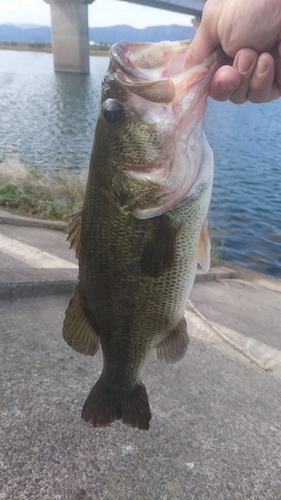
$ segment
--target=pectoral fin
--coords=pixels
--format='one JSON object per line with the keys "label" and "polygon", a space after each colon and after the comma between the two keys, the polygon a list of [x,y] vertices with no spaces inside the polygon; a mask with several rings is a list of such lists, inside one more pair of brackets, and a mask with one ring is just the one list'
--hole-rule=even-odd
{"label": "pectoral fin", "polygon": [[141,270],[146,274],[153,277],[159,276],[163,273],[171,269],[174,263],[176,248],[176,244],[181,227],[174,227],[167,216],[163,215],[164,216],[155,217],[155,223],[156,225],[152,236],[145,245],[142,253],[141,262]]}
{"label": "pectoral fin", "polygon": [[75,250],[75,254],[77,259],[79,260],[81,243],[81,226],[82,214],[82,210],[72,216],[70,224],[67,226],[66,230],[68,233],[67,241],[71,242],[70,243],[70,248]]}
{"label": "pectoral fin", "polygon": [[211,244],[208,231],[208,224],[207,219],[206,219],[202,227],[200,235],[198,250],[198,262],[203,270],[207,272],[210,268],[210,260]]}
{"label": "pectoral fin", "polygon": [[68,345],[80,353],[93,356],[99,348],[100,343],[100,339],[98,335],[95,331],[82,306],[79,284],[76,289],[73,297],[70,301],[67,309],[63,325],[63,336]]}
{"label": "pectoral fin", "polygon": [[187,331],[187,327],[186,323],[185,318],[182,318],[178,325],[168,334],[166,338],[159,343],[156,347],[157,352],[157,356],[159,359],[168,363],[173,363],[178,361],[183,358],[185,354],[188,347],[189,340]]}

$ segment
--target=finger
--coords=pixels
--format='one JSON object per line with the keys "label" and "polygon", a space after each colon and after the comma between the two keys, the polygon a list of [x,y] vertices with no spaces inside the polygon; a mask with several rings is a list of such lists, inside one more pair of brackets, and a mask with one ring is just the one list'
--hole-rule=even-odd
{"label": "finger", "polygon": [[233,68],[237,70],[241,77],[241,82],[239,86],[233,93],[230,99],[233,103],[238,104],[242,104],[248,100],[248,94],[250,87],[250,83],[256,67],[258,59],[258,55],[256,51],[250,48],[246,48],[238,51],[234,59],[233,64]]}
{"label": "finger", "polygon": [[280,42],[275,45],[275,46],[272,54],[274,58],[275,66],[275,76],[274,81],[277,86],[279,90],[280,96],[281,94],[281,42]]}
{"label": "finger", "polygon": [[221,44],[218,36],[215,18],[215,7],[206,2],[203,10],[202,17],[200,24],[187,52],[186,61],[186,68],[193,66],[202,62],[216,50]]}
{"label": "finger", "polygon": [[268,53],[264,53],[259,56],[256,67],[250,82],[248,94],[248,99],[252,102],[257,103],[261,103],[268,102],[279,97],[277,86],[274,82],[275,74],[275,63],[274,59],[272,55]]}
{"label": "finger", "polygon": [[[275,99],[279,98],[281,95],[281,42],[278,42],[273,48],[270,53],[274,60],[274,80],[271,87],[270,84],[271,79],[268,75],[269,80],[268,87],[268,91],[265,96],[264,99],[266,98],[266,101],[263,100],[262,102],[268,102]],[[270,58],[268,59],[269,65],[267,72],[272,71]],[[263,53],[263,58],[265,55]]]}
{"label": "finger", "polygon": [[279,95],[280,98],[281,94],[281,41],[278,43],[277,43],[272,52],[275,62],[275,76],[274,81],[278,89]]}
{"label": "finger", "polygon": [[211,38],[208,32],[204,28],[201,23],[189,47],[187,52],[186,57],[185,67],[190,67],[199,64],[205,60],[209,55],[211,55],[220,44],[218,38]]}
{"label": "finger", "polygon": [[214,99],[220,101],[224,101],[231,98],[233,94],[239,87],[241,83],[241,76],[239,72],[231,66],[226,65],[219,68],[213,77],[210,86],[209,95]]}

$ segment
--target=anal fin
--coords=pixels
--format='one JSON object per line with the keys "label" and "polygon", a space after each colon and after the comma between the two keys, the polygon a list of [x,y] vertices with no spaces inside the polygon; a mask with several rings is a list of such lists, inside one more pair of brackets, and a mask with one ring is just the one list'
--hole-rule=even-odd
{"label": "anal fin", "polygon": [[111,391],[104,382],[102,375],[92,389],[82,409],[82,419],[88,423],[95,427],[105,427],[110,426],[115,420],[120,420],[125,424],[132,427],[136,427],[143,430],[148,430],[151,417],[147,394],[144,384],[140,382],[130,391],[125,392],[121,391]]}
{"label": "anal fin", "polygon": [[178,324],[156,347],[157,353],[157,357],[162,361],[169,363],[173,363],[178,361],[183,358],[187,350],[189,341],[186,322],[184,317]]}
{"label": "anal fin", "polygon": [[79,284],[78,283],[73,297],[70,301],[66,311],[63,326],[63,336],[68,345],[80,353],[93,356],[99,348],[100,344],[100,340],[99,336],[95,331],[90,321],[82,307]]}

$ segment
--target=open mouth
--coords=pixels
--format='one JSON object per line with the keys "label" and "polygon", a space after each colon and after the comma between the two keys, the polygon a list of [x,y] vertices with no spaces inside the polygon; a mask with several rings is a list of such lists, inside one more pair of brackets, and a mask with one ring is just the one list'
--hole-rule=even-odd
{"label": "open mouth", "polygon": [[[110,51],[111,61],[111,66],[114,72],[116,81],[135,94],[149,101],[157,103],[168,103],[174,100],[179,91],[184,92],[194,84],[201,80],[205,80],[205,76],[209,73],[210,76],[209,81],[212,75],[217,68],[223,55],[223,51],[219,49],[206,59],[202,64],[189,68],[185,67],[186,54],[191,41],[179,41],[176,42],[142,43],[124,42],[120,42],[112,46]],[[218,60],[218,65],[214,64]]]}

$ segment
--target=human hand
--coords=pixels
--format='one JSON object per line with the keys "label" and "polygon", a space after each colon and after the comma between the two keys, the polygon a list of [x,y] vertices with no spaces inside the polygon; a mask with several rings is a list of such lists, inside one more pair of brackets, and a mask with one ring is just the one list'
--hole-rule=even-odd
{"label": "human hand", "polygon": [[269,102],[281,96],[281,58],[276,47],[271,53],[263,53],[259,55],[255,50],[249,48],[245,48],[238,51],[233,61],[232,66],[226,65],[219,68],[212,79],[209,92],[211,97],[217,100],[222,101],[229,99],[236,104],[242,104],[248,100],[255,103]]}
{"label": "human hand", "polygon": [[221,100],[229,99],[236,104],[249,100],[253,102],[268,102],[281,96],[281,0],[259,0],[244,2],[244,0],[208,0],[203,11],[202,21],[187,54],[187,64],[196,64],[201,62],[220,45],[229,57],[232,64],[223,66],[217,70],[210,84],[210,94],[214,99]]}

